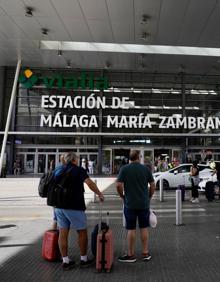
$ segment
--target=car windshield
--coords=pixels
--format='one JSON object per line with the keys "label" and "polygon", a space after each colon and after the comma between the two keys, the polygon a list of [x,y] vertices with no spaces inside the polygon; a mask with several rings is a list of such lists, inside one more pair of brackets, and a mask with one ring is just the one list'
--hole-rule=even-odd
{"label": "car windshield", "polygon": [[179,173],[183,173],[190,172],[190,169],[191,165],[189,164],[190,165],[186,164],[188,165],[182,165],[170,170],[169,172],[172,173],[176,172]]}
{"label": "car windshield", "polygon": [[205,169],[211,169],[209,165],[198,165],[199,169],[199,171],[201,171]]}

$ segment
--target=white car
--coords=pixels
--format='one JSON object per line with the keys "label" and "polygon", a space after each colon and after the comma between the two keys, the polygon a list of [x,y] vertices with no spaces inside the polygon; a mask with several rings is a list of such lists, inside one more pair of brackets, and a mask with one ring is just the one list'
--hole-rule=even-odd
{"label": "white car", "polygon": [[199,186],[199,189],[197,189],[201,192],[205,192],[206,183],[209,181],[211,181],[215,183],[217,183],[217,177],[215,173],[214,175],[208,176],[204,176],[206,177],[202,178],[198,186]]}
{"label": "white car", "polygon": [[[163,188],[166,189],[173,188],[177,188],[179,184],[180,185],[185,185],[185,187],[191,187],[190,172],[190,167],[193,165],[189,163],[185,164],[182,164],[176,167],[164,172],[158,172],[153,174],[157,189],[158,187],[159,189],[159,184],[161,177],[163,180]],[[199,170],[199,177],[203,179],[208,178],[213,174],[213,170],[207,165],[203,164],[198,164]]]}

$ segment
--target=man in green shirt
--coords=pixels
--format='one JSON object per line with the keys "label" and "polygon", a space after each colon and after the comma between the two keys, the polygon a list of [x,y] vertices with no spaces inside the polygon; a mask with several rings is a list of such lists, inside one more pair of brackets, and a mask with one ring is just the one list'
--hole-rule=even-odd
{"label": "man in green shirt", "polygon": [[124,213],[126,221],[126,228],[128,231],[127,235],[128,247],[128,251],[127,255],[120,256],[118,260],[122,262],[136,262],[135,253],[136,225],[137,217],[138,220],[142,245],[142,253],[144,261],[148,261],[152,258],[148,250],[148,232],[147,227],[149,227],[149,214],[150,200],[154,193],[155,189],[155,185],[154,180],[152,174],[148,168],[140,163],[140,158],[139,151],[133,149],[130,153],[130,164],[123,166],[120,170],[116,186],[119,196],[123,199],[124,203]]}

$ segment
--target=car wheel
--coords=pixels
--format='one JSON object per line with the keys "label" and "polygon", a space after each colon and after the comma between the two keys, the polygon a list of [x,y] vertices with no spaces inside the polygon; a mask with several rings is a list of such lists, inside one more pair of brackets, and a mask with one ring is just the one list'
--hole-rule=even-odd
{"label": "car wheel", "polygon": [[[163,189],[165,190],[169,189],[169,184],[167,180],[163,179]],[[156,189],[159,190],[160,181],[157,181],[156,185]]]}

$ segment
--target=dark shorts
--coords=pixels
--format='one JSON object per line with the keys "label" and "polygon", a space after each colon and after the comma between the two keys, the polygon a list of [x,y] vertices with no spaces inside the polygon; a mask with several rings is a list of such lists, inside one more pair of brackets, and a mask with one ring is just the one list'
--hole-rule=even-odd
{"label": "dark shorts", "polygon": [[126,229],[128,230],[132,230],[136,229],[136,224],[138,218],[139,229],[140,228],[145,228],[149,227],[149,209],[129,209],[125,207],[124,208],[124,212],[126,223]]}

